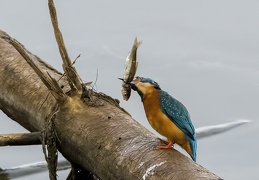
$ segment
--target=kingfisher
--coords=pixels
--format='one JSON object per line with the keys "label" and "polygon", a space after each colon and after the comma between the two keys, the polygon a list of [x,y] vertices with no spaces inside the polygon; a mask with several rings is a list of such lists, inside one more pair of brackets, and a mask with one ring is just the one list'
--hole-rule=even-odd
{"label": "kingfisher", "polygon": [[133,90],[138,92],[142,100],[146,116],[150,124],[158,133],[167,138],[167,141],[163,142],[167,145],[156,146],[156,148],[163,149],[171,149],[175,142],[186,151],[191,157],[196,162],[196,155],[197,145],[195,129],[191,121],[190,116],[185,106],[166,92],[161,89],[158,83],[151,79],[137,76],[130,83]]}

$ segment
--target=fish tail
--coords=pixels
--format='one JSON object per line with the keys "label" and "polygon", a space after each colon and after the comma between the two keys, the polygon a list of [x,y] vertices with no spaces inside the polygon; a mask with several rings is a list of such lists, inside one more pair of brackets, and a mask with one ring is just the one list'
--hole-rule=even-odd
{"label": "fish tail", "polygon": [[134,41],[134,46],[138,47],[137,48],[141,45],[142,41],[138,41],[137,38],[137,36]]}

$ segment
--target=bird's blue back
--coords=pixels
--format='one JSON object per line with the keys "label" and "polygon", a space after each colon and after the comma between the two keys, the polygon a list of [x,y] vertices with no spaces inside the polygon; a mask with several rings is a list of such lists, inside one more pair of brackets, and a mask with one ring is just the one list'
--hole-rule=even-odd
{"label": "bird's blue back", "polygon": [[166,92],[162,90],[158,90],[159,92],[160,106],[163,113],[177,126],[180,130],[184,132],[186,140],[190,142],[191,149],[193,154],[193,158],[195,162],[196,160],[196,152],[197,148],[196,135],[194,127],[190,119],[190,116],[187,110],[183,104],[171,96]]}

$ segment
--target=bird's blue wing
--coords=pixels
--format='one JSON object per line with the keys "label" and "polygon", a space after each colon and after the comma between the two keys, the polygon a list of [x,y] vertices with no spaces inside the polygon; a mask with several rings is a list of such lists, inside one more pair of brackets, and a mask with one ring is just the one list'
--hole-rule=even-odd
{"label": "bird's blue wing", "polygon": [[191,139],[194,140],[196,140],[195,135],[195,130],[193,125],[190,119],[190,116],[187,110],[183,104],[171,96],[166,92],[162,90],[159,90],[160,106],[163,113],[180,129]]}

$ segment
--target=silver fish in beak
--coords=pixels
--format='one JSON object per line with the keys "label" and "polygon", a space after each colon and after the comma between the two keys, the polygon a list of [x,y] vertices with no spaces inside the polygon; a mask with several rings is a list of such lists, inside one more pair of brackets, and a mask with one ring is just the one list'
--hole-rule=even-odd
{"label": "silver fish in beak", "polygon": [[137,40],[137,38],[135,38],[134,43],[132,47],[131,51],[127,57],[126,60],[124,67],[124,73],[123,78],[119,78],[121,81],[122,79],[122,86],[121,91],[123,98],[123,99],[127,101],[130,97],[131,93],[131,87],[130,83],[133,79],[136,73],[138,64],[137,59],[137,50],[139,46],[140,46],[142,42]]}

